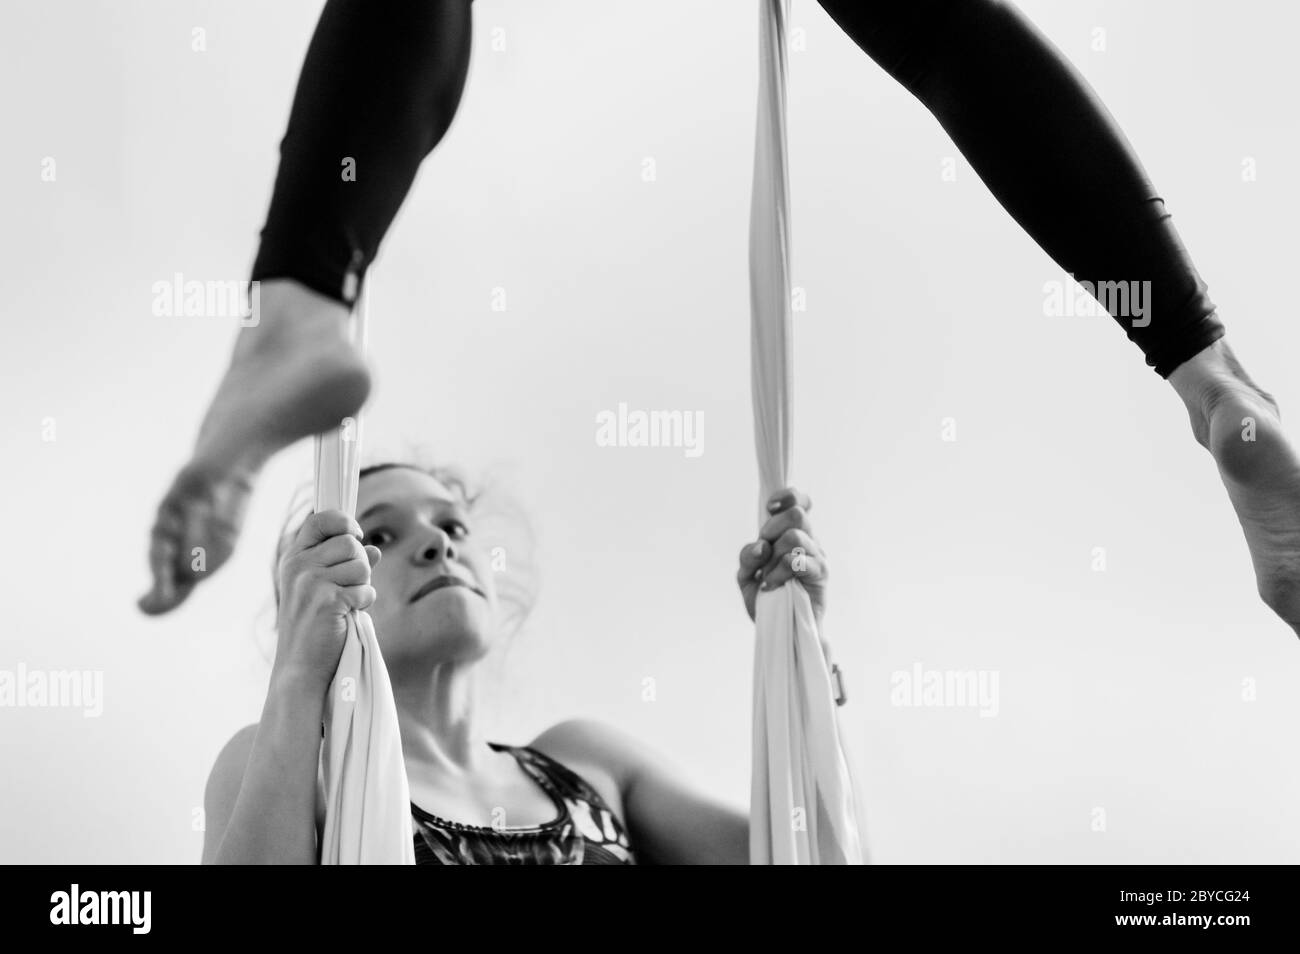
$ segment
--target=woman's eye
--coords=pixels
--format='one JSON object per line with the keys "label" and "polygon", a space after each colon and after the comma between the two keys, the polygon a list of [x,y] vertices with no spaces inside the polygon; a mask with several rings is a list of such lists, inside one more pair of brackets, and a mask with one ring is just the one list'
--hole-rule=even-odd
{"label": "woman's eye", "polygon": [[461,521],[453,520],[443,524],[444,528],[454,527],[459,529],[461,532],[455,535],[458,539],[462,539],[466,536],[468,536],[470,531]]}
{"label": "woman's eye", "polygon": [[390,532],[381,529],[373,531],[363,539],[363,544],[372,545],[382,549],[386,542],[389,542],[394,538]]}

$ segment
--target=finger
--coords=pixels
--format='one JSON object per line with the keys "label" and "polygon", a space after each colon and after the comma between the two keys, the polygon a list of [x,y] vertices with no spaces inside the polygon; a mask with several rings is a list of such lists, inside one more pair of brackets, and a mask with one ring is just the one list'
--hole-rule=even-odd
{"label": "finger", "polygon": [[178,555],[186,530],[185,507],[181,505],[184,495],[190,488],[178,477],[169,488],[158,507],[151,535],[149,559],[153,580],[152,590],[139,603],[140,608],[147,613],[163,613],[177,605],[183,597],[178,598]]}
{"label": "finger", "polygon": [[366,545],[364,548],[372,570],[377,566],[382,558],[382,552],[379,548],[372,545]]}
{"label": "finger", "polygon": [[205,501],[201,503],[193,503],[186,509],[184,530],[176,541],[178,551],[173,558],[174,583],[178,590],[183,587],[195,585],[207,572],[209,565],[214,567],[222,563],[232,547],[232,534],[237,530],[217,515],[209,502]]}
{"label": "finger", "polygon": [[787,530],[774,542],[771,555],[763,569],[762,578],[766,578],[780,563],[796,551],[806,554],[810,553],[823,556],[822,548],[812,536],[804,531],[796,528]]}
{"label": "finger", "polygon": [[347,608],[355,610],[364,610],[373,605],[377,598],[376,590],[370,584],[360,584],[340,588],[339,593],[340,600]]}
{"label": "finger", "polygon": [[791,506],[799,506],[806,510],[812,509],[811,497],[792,486],[778,490],[769,496],[767,507],[769,513],[777,513]]}
{"label": "finger", "polygon": [[759,533],[759,538],[773,543],[784,533],[792,529],[799,529],[811,535],[813,531],[806,509],[801,506],[795,506],[784,510],[768,519]]}
{"label": "finger", "polygon": [[348,587],[371,583],[371,569],[368,562],[362,559],[340,563],[324,568],[320,571],[320,577],[340,587]]}
{"label": "finger", "polygon": [[360,539],[362,535],[361,528],[355,519],[337,510],[326,510],[318,513],[312,513],[304,521],[297,534],[295,542],[300,549],[307,549],[333,537],[344,535],[351,535]]}
{"label": "finger", "polygon": [[755,575],[747,576],[737,573],[737,583],[743,603],[748,614],[753,618],[755,603],[759,586],[759,580]]}
{"label": "finger", "polygon": [[742,549],[738,558],[739,566],[737,577],[738,582],[753,578],[758,570],[765,564],[767,558],[770,554],[770,544],[764,540],[761,540],[748,544]]}
{"label": "finger", "polygon": [[149,553],[149,561],[152,579],[151,590],[139,600],[137,605],[143,612],[153,615],[163,612],[174,603],[174,562],[177,549],[174,531],[161,512],[152,532]]}
{"label": "finger", "polygon": [[304,552],[303,557],[313,565],[327,567],[354,560],[368,564],[369,562],[364,548],[357,537],[349,535],[338,535],[320,543]]}
{"label": "finger", "polygon": [[824,558],[816,554],[792,552],[780,561],[778,565],[766,574],[760,589],[767,591],[777,588],[793,578],[806,583],[816,583],[824,581],[826,575]]}
{"label": "finger", "polygon": [[759,582],[756,571],[747,574],[743,569],[737,572],[737,583],[742,601],[747,613],[752,620],[754,618]]}
{"label": "finger", "polygon": [[194,532],[183,524],[179,515],[164,515],[160,512],[159,520],[154,529],[149,556],[153,582],[150,592],[138,601],[137,606],[146,614],[157,615],[170,611],[184,602],[195,588],[202,573],[194,567],[182,542],[194,538]]}

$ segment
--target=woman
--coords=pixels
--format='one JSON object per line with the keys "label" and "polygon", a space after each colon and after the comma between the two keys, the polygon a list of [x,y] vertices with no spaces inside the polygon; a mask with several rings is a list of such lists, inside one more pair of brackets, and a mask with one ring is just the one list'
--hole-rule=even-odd
{"label": "woman", "polygon": [[[347,612],[364,608],[371,614],[394,692],[411,799],[417,863],[608,864],[635,863],[749,863],[748,818],[694,791],[666,763],[621,733],[588,719],[559,722],[522,747],[490,742],[479,735],[477,667],[501,637],[499,600],[488,555],[474,533],[474,503],[451,472],[389,464],[363,470],[355,520],[336,510],[310,515],[278,558],[278,644],[261,721],[237,732],[214,763],[205,794],[204,863],[317,863],[320,808],[316,800],[324,700],[342,652]],[[810,532],[807,496],[790,487],[773,495],[759,540],[741,550],[737,581],[751,619],[758,587],[771,588],[797,576],[809,593],[820,631],[825,602],[826,558]]]}
{"label": "woman", "polygon": [[[1109,113],[1066,59],[1010,3],[993,0],[820,0],[822,6],[858,45],[932,112],[1004,208],[1065,271],[1094,288],[1150,285],[1141,317],[1129,311],[1127,294],[1102,303],[1186,406],[1194,438],[1212,454],[1246,537],[1262,599],[1300,634],[1300,457],[1281,429],[1277,403],[1254,383],[1229,348],[1213,304],[1142,165]],[[207,548],[206,573],[218,569],[232,551],[254,478],[272,453],[355,412],[369,393],[369,376],[361,357],[341,339],[349,306],[423,159],[439,142],[456,113],[470,57],[471,0],[402,0],[385,5],[382,15],[363,0],[328,0],[309,49],[281,150],[282,159],[252,278],[262,281],[260,324],[241,330],[231,365],[205,418],[194,455],[163,499],[153,532],[150,560],[155,583],[139,605],[147,613],[165,613],[185,599],[201,578],[189,561],[194,545]],[[339,164],[351,161],[353,177],[341,176]]]}

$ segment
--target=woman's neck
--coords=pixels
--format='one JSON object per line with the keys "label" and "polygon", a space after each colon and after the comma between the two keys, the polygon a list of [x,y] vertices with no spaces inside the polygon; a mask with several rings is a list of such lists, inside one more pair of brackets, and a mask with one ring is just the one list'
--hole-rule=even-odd
{"label": "woman's neck", "polygon": [[433,769],[439,773],[473,773],[488,753],[484,738],[480,734],[477,715],[477,684],[475,666],[449,663],[417,675],[410,672],[400,681],[394,681],[393,688],[400,728],[403,753],[409,772],[415,768]]}

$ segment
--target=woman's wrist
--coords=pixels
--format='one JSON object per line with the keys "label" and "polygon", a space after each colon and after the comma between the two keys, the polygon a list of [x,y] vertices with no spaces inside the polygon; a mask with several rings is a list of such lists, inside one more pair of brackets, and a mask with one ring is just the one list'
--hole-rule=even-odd
{"label": "woman's wrist", "polygon": [[323,683],[317,675],[286,668],[273,668],[267,698],[267,708],[295,713],[304,717],[312,717],[318,722],[323,718],[325,697],[329,688],[328,683]]}

